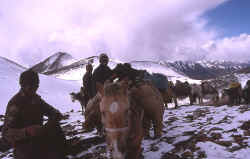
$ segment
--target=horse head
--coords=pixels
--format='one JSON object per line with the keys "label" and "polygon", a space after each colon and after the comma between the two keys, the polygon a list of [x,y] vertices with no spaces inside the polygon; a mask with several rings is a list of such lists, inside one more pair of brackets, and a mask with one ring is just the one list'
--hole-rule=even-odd
{"label": "horse head", "polygon": [[108,146],[112,153],[112,157],[115,159],[125,159],[126,155],[127,155],[128,145],[129,134],[130,128],[130,119],[131,115],[130,104],[130,100],[128,94],[128,84],[126,81],[122,81],[114,83],[107,81],[109,82],[105,82],[104,87],[102,85],[98,85],[97,87],[101,97],[100,107],[101,115],[102,122],[105,128],[106,132],[106,138]]}

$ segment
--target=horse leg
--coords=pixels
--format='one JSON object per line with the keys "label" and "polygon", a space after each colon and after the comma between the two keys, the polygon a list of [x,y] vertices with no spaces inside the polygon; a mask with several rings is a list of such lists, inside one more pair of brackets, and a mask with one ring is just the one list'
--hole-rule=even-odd
{"label": "horse leg", "polygon": [[144,117],[143,119],[143,123],[144,133],[145,138],[150,138],[150,136],[149,132],[151,125],[151,121],[148,117]]}
{"label": "horse leg", "polygon": [[202,103],[202,98],[200,96],[198,97],[199,103],[200,105],[204,103]]}
{"label": "horse leg", "polygon": [[[161,137],[162,129],[163,125],[162,124],[162,120],[158,119],[154,120],[153,121],[154,135],[155,138],[157,138]],[[158,116],[157,118],[159,118]]]}
{"label": "horse leg", "polygon": [[131,147],[130,148],[125,158],[126,159],[140,159],[140,157],[142,154],[142,148],[140,147],[141,143],[140,145]]}
{"label": "horse leg", "polygon": [[82,112],[83,117],[84,115],[84,107],[83,103],[79,103],[81,104]]}
{"label": "horse leg", "polygon": [[201,104],[203,105],[204,104],[203,99],[204,96],[202,94],[200,98],[201,98]]}
{"label": "horse leg", "polygon": [[174,98],[175,107],[177,108],[178,107],[177,98],[176,96],[172,97]]}
{"label": "horse leg", "polygon": [[189,96],[190,104],[190,105],[194,105],[193,104],[196,100],[196,99],[195,95],[191,95]]}
{"label": "horse leg", "polygon": [[238,103],[240,106],[241,103],[241,99],[239,95],[238,97]]}

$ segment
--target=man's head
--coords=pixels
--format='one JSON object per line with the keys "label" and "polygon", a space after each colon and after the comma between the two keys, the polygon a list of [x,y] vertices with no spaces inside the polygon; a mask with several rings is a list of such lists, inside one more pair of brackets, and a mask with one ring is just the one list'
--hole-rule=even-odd
{"label": "man's head", "polygon": [[101,65],[107,65],[109,61],[109,59],[107,55],[108,54],[102,53],[99,57],[99,61]]}
{"label": "man's head", "polygon": [[89,62],[86,66],[86,71],[88,72],[92,72],[93,68],[92,64],[90,63]]}
{"label": "man's head", "polygon": [[21,73],[19,81],[21,88],[25,94],[31,96],[35,94],[39,86],[39,78],[38,73],[35,72],[31,70],[28,70]]}

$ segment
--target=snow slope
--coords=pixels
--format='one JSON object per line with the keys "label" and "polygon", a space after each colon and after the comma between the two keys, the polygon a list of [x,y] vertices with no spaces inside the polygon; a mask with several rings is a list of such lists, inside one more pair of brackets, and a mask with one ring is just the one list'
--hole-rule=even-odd
{"label": "snow slope", "polygon": [[[194,105],[190,106],[182,106],[175,109],[166,109],[164,115],[164,121],[163,136],[158,139],[144,139],[142,145],[144,159],[193,159],[207,158],[210,159],[226,159],[230,158],[235,159],[247,159],[250,152],[250,105],[230,106],[225,105],[220,107],[210,106],[203,106]],[[73,91],[78,91],[80,87],[80,81],[72,81],[59,79],[49,76],[40,75],[41,84],[38,92],[47,102],[63,112],[67,117],[62,123],[63,128],[68,139],[77,138],[80,140],[85,140],[96,136],[95,131],[87,133],[82,129],[81,125],[84,119],[81,115],[79,103],[72,103],[68,94]],[[0,77],[1,87],[0,114],[4,113],[8,100],[19,90],[18,79],[21,72],[25,70],[25,69],[4,59],[0,58]],[[69,157],[72,159],[96,158],[107,159],[106,144],[102,142],[103,143],[97,143],[88,147],[84,147],[81,152]],[[11,155],[12,150],[4,153],[0,153],[0,158],[13,159]],[[239,75],[238,78],[244,84],[250,77],[250,75]],[[153,72],[154,68],[152,65],[147,68]],[[96,59],[94,62],[95,66],[98,65]],[[188,104],[186,100],[181,104]],[[145,68],[137,64],[138,67]],[[65,77],[65,73],[60,75]],[[0,119],[0,125],[3,123]],[[73,76],[68,76],[69,79]],[[151,134],[154,132],[151,129]]]}
{"label": "snow slope", "polygon": [[[40,86],[38,90],[38,94],[50,104],[54,106],[58,109],[63,112],[69,111],[75,107],[80,109],[80,105],[77,103],[72,103],[70,98],[69,93],[73,91],[78,91],[80,87],[80,82],[76,81],[69,81],[63,80],[48,76],[43,75],[39,75],[40,79]],[[1,97],[0,104],[0,114],[4,114],[7,104],[11,97],[15,95],[18,91],[20,89],[19,84],[19,77],[21,72],[25,71],[25,69],[5,59],[1,58],[0,59],[0,78],[1,88],[0,99]]]}

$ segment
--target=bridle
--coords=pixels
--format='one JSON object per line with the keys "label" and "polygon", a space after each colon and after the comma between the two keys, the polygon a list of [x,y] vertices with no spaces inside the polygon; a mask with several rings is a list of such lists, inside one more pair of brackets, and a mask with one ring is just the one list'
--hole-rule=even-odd
{"label": "bridle", "polygon": [[126,131],[130,128],[128,126],[127,127],[117,128],[105,128],[106,131],[111,133],[120,132]]}

